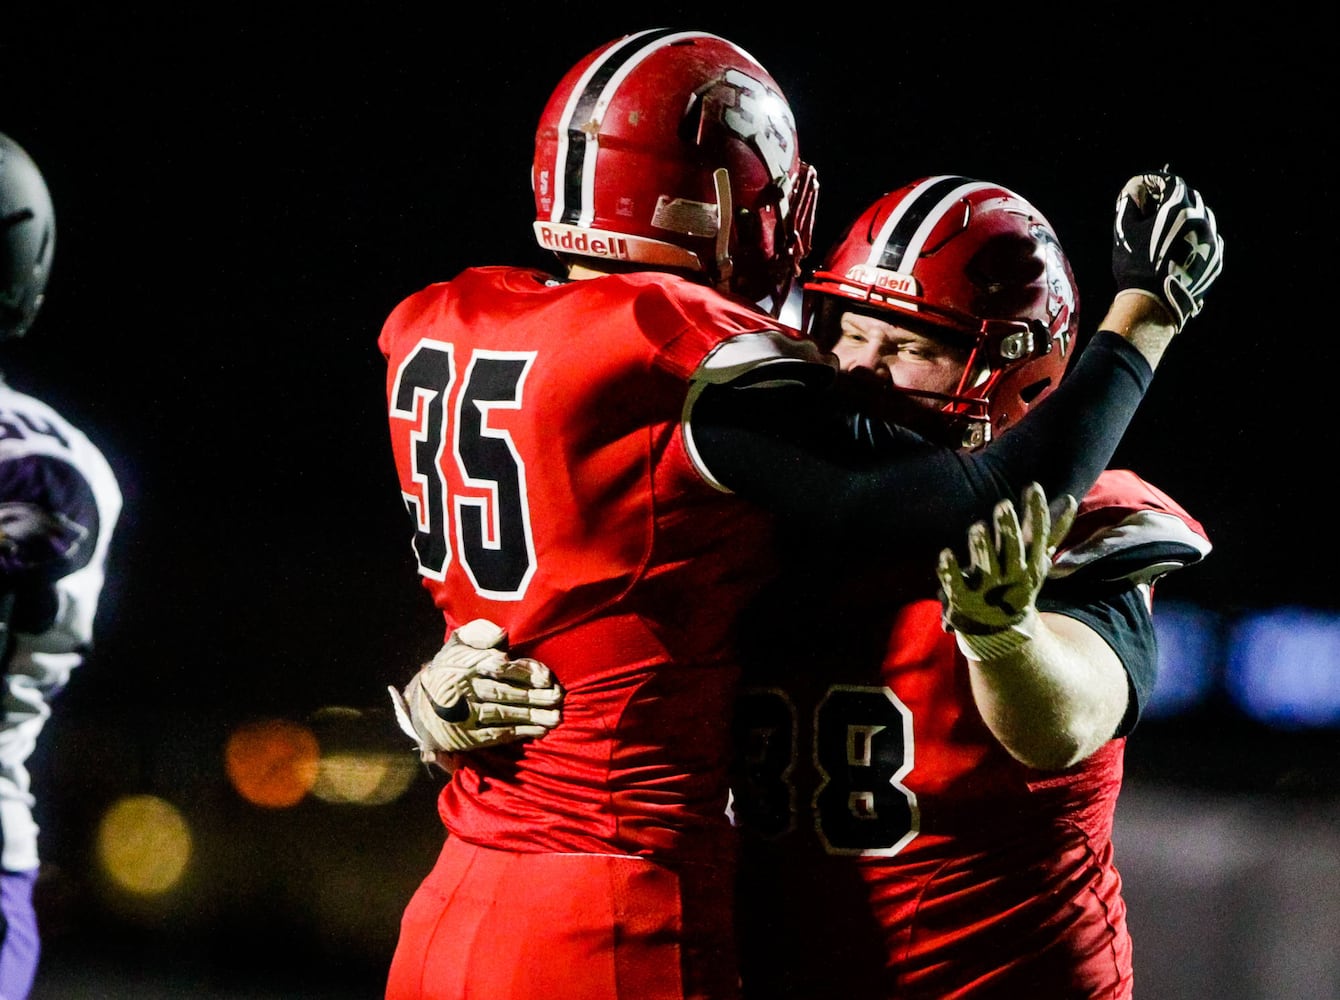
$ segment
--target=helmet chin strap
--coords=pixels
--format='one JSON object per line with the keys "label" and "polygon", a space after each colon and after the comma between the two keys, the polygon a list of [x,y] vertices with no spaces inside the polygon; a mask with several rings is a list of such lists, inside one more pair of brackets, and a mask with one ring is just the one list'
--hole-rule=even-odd
{"label": "helmet chin strap", "polygon": [[713,176],[718,208],[718,229],[715,246],[716,287],[720,292],[730,292],[733,264],[729,250],[729,243],[733,220],[733,204],[730,186],[729,172],[724,168],[719,168],[714,171]]}

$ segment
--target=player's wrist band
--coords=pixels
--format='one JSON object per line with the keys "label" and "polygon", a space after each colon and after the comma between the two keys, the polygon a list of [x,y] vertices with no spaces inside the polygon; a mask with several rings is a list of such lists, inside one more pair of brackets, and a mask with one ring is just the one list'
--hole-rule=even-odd
{"label": "player's wrist band", "polygon": [[1022,620],[1000,631],[978,634],[970,634],[959,631],[955,632],[957,645],[962,653],[970,659],[983,662],[1004,658],[1034,639],[1039,619],[1035,609],[1030,608]]}

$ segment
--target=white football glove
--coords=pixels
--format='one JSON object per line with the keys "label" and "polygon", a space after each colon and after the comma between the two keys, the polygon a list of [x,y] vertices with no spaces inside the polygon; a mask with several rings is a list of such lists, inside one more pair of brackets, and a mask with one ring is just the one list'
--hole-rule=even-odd
{"label": "white football glove", "polygon": [[1202,195],[1166,167],[1162,170],[1133,176],[1124,186],[1117,200],[1113,236],[1112,269],[1118,290],[1136,290],[1155,298],[1169,308],[1180,330],[1188,319],[1202,311],[1205,294],[1223,268],[1224,240],[1218,233],[1214,212],[1205,205]]}
{"label": "white football glove", "polygon": [[388,687],[400,728],[415,741],[423,760],[450,769],[440,756],[544,735],[559,722],[563,690],[546,666],[530,658],[510,660],[505,653],[506,630],[485,619],[476,619],[454,630],[441,650],[417,672],[403,691]]}
{"label": "white football glove", "polygon": [[960,649],[971,658],[980,661],[999,658],[1012,652],[1034,637],[1037,620],[1035,600],[1047,576],[1055,549],[1069,531],[1078,507],[1074,498],[1066,494],[1058,504],[1055,516],[1049,511],[1043,490],[1035,482],[1023,491],[1024,517],[1021,525],[1012,502],[1002,500],[994,510],[995,542],[985,521],[974,524],[968,532],[969,569],[962,571],[952,548],[941,551],[938,567],[944,628],[956,632]]}

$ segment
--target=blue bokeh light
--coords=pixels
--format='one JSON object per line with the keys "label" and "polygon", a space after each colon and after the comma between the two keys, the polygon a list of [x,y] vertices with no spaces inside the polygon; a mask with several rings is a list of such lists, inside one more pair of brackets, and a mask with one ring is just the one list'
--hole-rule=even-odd
{"label": "blue bokeh light", "polygon": [[1172,601],[1156,601],[1153,618],[1159,649],[1159,673],[1152,697],[1142,711],[1145,718],[1168,718],[1190,710],[1206,702],[1214,692],[1222,670],[1224,629],[1221,617],[1213,612],[1192,604]]}
{"label": "blue bokeh light", "polygon": [[1228,693],[1240,710],[1257,720],[1279,728],[1321,727],[1340,724],[1340,615],[1303,608],[1282,607],[1240,617],[1231,630],[1225,683]]}

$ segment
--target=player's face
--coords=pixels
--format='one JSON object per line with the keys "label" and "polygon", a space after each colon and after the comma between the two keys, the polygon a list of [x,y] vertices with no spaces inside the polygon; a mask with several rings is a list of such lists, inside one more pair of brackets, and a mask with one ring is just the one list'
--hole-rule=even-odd
{"label": "player's face", "polygon": [[[844,371],[863,369],[880,379],[900,388],[950,394],[958,387],[969,353],[966,349],[952,347],[925,335],[867,314],[847,311],[841,314],[839,335],[833,350]],[[928,405],[940,405],[930,400],[921,400]]]}

